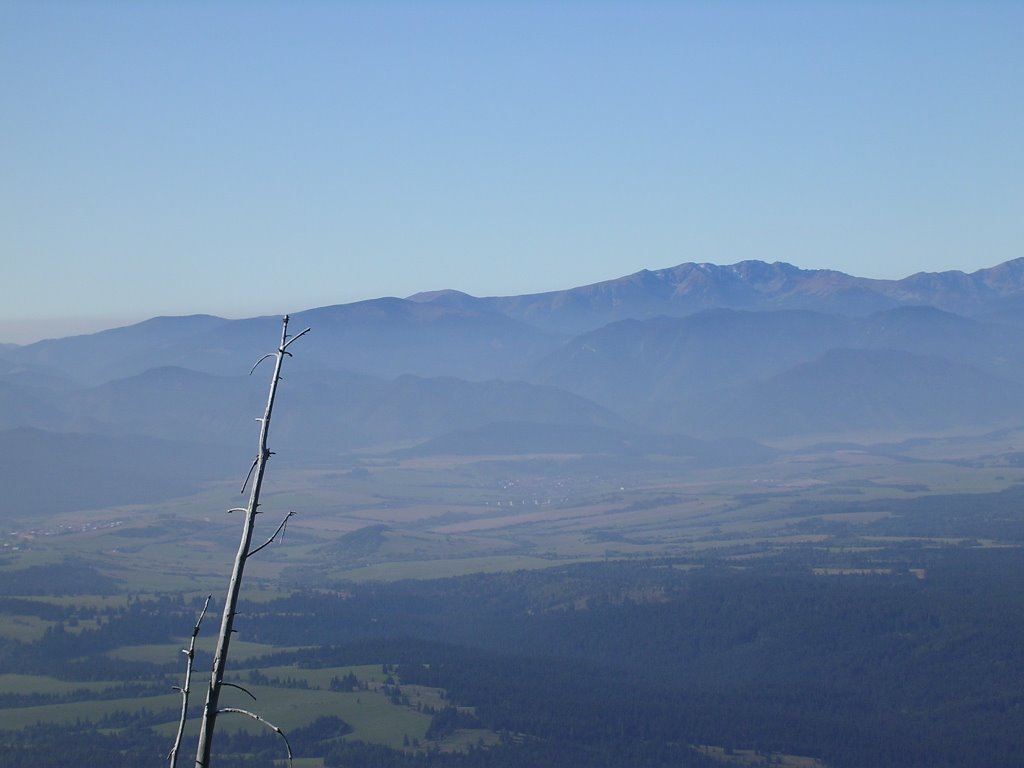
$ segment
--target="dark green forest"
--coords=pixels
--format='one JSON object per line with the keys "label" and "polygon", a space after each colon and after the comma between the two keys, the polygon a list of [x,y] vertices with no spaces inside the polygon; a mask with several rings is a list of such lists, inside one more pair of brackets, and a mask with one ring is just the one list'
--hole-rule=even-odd
{"label": "dark green forest", "polygon": [[[241,607],[240,629],[247,640],[288,647],[260,664],[310,669],[353,664],[385,664],[396,684],[440,687],[451,705],[432,714],[434,733],[475,724],[501,734],[500,743],[453,754],[415,747],[399,750],[345,740],[346,724],[330,715],[288,735],[297,755],[321,756],[326,766],[585,766],[632,767],[721,765],[691,748],[703,744],[817,758],[829,766],[1020,766],[1024,725],[1024,566],[1019,548],[895,546],[872,553],[871,572],[848,567],[864,553],[794,547],[775,554],[735,552],[724,558],[583,564],[549,569],[388,584],[335,584]],[[33,643],[5,641],[0,650],[0,670],[50,675],[65,680],[122,679],[125,685],[108,696],[150,695],[181,669],[171,653],[166,664],[111,659],[105,652],[125,644],[173,643],[194,620],[197,602],[169,596],[106,610],[65,607],[24,598],[0,600],[0,613],[38,613],[59,622]],[[166,713],[141,711],[69,727],[44,726],[0,733],[4,766],[128,765],[159,764],[170,744],[150,726],[173,719]],[[269,765],[283,757],[275,736],[218,736],[218,765]],[[27,700],[8,694],[5,707],[71,700],[73,693]],[[71,631],[73,623],[99,616],[99,626]]]}

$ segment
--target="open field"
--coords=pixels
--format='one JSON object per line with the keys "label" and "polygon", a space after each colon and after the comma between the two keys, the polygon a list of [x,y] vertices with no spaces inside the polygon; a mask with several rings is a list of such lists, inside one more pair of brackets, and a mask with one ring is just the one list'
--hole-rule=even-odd
{"label": "open field", "polygon": [[[484,570],[544,567],[559,561],[665,555],[762,542],[780,545],[810,522],[876,536],[879,523],[897,513],[905,500],[957,494],[996,493],[1024,481],[1024,470],[992,451],[1017,447],[1011,436],[1000,435],[995,447],[976,438],[858,447],[806,447],[762,466],[700,469],[683,460],[656,456],[624,465],[574,456],[458,457],[379,462],[367,459],[364,473],[284,468],[271,473],[264,501],[267,536],[283,513],[295,509],[282,540],[253,560],[247,576],[250,588],[277,588],[314,569],[325,576],[353,579],[423,578]],[[218,592],[237,538],[237,521],[223,510],[236,503],[237,487],[215,484],[198,495],[158,504],[62,514],[34,528],[0,532],[6,570],[49,565],[74,557],[93,564],[132,592]],[[377,526],[377,532],[355,542],[353,533]]]}
{"label": "open field", "polygon": [[[352,738],[400,748],[405,738],[423,740],[431,717],[418,710],[424,707],[444,707],[443,697],[438,690],[421,686],[409,686],[403,690],[409,703],[393,703],[384,688],[385,676],[378,665],[370,665],[307,669],[299,667],[251,667],[252,657],[247,658],[242,650],[233,677],[241,681],[258,702],[261,715],[283,728],[294,730],[325,714],[339,717],[352,726]],[[176,725],[180,698],[176,693],[126,698],[93,698],[88,693],[99,694],[121,688],[123,683],[112,681],[72,682],[43,676],[0,674],[0,696],[41,694],[55,696],[79,695],[79,700],[31,706],[2,708],[2,729],[16,730],[40,723],[67,724],[83,721],[116,721],[121,714],[133,715],[145,711],[157,714],[152,726],[170,737]],[[223,727],[226,732],[262,733],[262,726],[244,717],[225,717]],[[367,686],[362,690],[347,692],[330,690],[331,679],[351,673]],[[253,707],[252,698],[230,688],[225,690],[222,705],[249,708]],[[248,682],[255,674],[269,682],[259,683]],[[141,648],[139,656],[155,655],[149,649]],[[169,676],[166,687],[168,692],[174,679]]]}
{"label": "open field", "polygon": [[822,762],[816,759],[805,757],[775,753],[769,754],[760,754],[752,750],[728,750],[724,748],[715,746],[699,746],[697,751],[725,765],[740,766],[781,766],[785,768],[825,768]]}

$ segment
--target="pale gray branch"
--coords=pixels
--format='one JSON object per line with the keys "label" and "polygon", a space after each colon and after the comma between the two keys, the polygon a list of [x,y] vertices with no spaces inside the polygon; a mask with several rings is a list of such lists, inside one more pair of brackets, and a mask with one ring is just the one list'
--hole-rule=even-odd
{"label": "pale gray branch", "polygon": [[[267,722],[253,713],[233,708],[218,709],[219,694],[224,684],[224,676],[230,640],[235,631],[233,626],[244,568],[248,557],[274,540],[284,529],[283,523],[266,544],[252,550],[253,532],[266,465],[271,453],[267,446],[268,433],[283,361],[288,354],[285,349],[293,341],[306,333],[309,329],[294,337],[288,335],[288,315],[283,317],[279,346],[275,354],[266,356],[255,364],[269,357],[275,357],[275,365],[271,379],[264,415],[256,420],[260,423],[259,448],[256,458],[242,486],[242,493],[252,480],[248,506],[245,511],[241,536],[228,586],[227,596],[221,618],[221,626],[214,652],[213,666],[199,731],[195,765],[204,768],[210,765],[211,748],[216,719],[219,712],[238,712],[262,722]],[[280,729],[271,726],[276,731],[284,737]],[[291,763],[291,752],[289,744],[289,763]]]}
{"label": "pale gray branch", "polygon": [[218,709],[219,713],[234,713],[247,716],[265,725],[282,737],[286,746],[289,764],[291,766],[293,757],[291,748],[288,740],[282,729],[271,723],[264,718],[252,712],[243,709],[231,707]]}
{"label": "pale gray branch", "polygon": [[182,706],[176,738],[168,756],[170,768],[175,768],[187,717],[187,710],[190,691],[190,683],[195,653],[195,643],[204,617],[207,611],[212,595],[209,595],[204,603],[202,610],[194,626],[188,648],[181,651],[187,655],[186,671],[183,687],[174,687],[182,694]]}
{"label": "pale gray branch", "polygon": [[307,327],[307,328],[291,338],[281,347],[281,351],[283,352],[295,341],[310,331],[312,329]]}
{"label": "pale gray branch", "polygon": [[273,353],[268,353],[262,357],[255,363],[250,371],[250,376],[254,372],[260,363],[269,358],[275,357]]}
{"label": "pale gray branch", "polygon": [[273,535],[268,540],[258,547],[249,551],[247,555],[247,559],[272,543],[279,534],[283,537],[283,533],[290,517],[296,514],[294,511],[289,511]]}

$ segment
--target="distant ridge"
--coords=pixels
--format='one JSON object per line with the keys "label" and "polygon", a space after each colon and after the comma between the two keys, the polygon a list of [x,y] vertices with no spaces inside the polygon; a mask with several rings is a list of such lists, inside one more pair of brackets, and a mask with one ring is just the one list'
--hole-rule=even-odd
{"label": "distant ridge", "polygon": [[643,270],[624,277],[565,290],[517,296],[477,298],[461,292],[448,290],[414,294],[409,300],[502,314],[529,324],[564,333],[581,333],[615,321],[626,319],[648,319],[662,315],[680,317],[713,308],[752,310],[800,309],[851,315],[861,315],[905,305],[928,305],[965,315],[992,313],[1002,301],[1024,298],[1024,257],[971,273],[952,271],[936,273],[921,272],[896,281],[857,277],[830,269],[804,269],[782,262],[742,261],[734,264],[688,263],[655,271]]}
{"label": "distant ridge", "polygon": [[[350,450],[505,451],[542,454],[546,451],[616,455],[626,443],[644,454],[686,451],[735,460],[751,453],[743,443],[721,444],[721,438],[762,440],[807,435],[823,441],[870,430],[906,433],[1013,426],[1024,419],[1024,258],[974,272],[919,273],[900,280],[873,280],[826,269],[806,270],[789,264],[746,261],[724,266],[692,262],[566,290],[531,295],[481,298],[449,290],[320,307],[291,313],[297,327],[313,327],[289,373],[278,438],[288,460],[331,463]],[[275,342],[279,320],[268,316],[237,320],[199,315],[157,318],[109,331],[0,349],[0,429],[29,428],[57,433],[200,443],[232,448],[250,439],[247,429],[264,393],[247,371]]]}
{"label": "distant ridge", "polygon": [[[300,368],[344,369],[377,376],[393,377],[405,374],[425,376],[450,375],[472,380],[517,376],[523,359],[535,359],[556,347],[565,339],[488,310],[455,308],[388,297],[325,307],[291,313],[296,326],[317,328],[316,340],[297,363]],[[269,340],[274,340],[278,318],[266,316],[228,321],[203,315],[177,318],[161,318],[92,334],[44,341],[3,351],[0,363],[53,369],[88,385],[136,375],[154,367],[186,367],[218,375],[231,375],[246,371],[265,351]]]}
{"label": "distant ridge", "polygon": [[[929,307],[899,307],[860,318],[809,311],[747,311],[715,309],[680,318],[662,317],[644,321],[625,320],[579,336],[538,364],[531,375],[535,380],[580,394],[640,424],[702,435],[743,435],[756,438],[795,431],[840,432],[867,426],[892,429],[933,429],[953,425],[957,416],[987,424],[1024,417],[1018,402],[1024,401],[1024,361],[1016,351],[1024,347],[1024,329],[985,323]],[[873,400],[878,407],[869,415],[837,407],[848,400],[844,389]],[[945,387],[944,374],[959,382],[959,397],[935,398],[936,387]],[[933,418],[908,419],[906,414],[924,404],[932,404]],[[903,367],[866,353],[900,353]],[[788,413],[787,418],[768,429],[765,412]],[[852,360],[877,372],[871,377],[853,375],[858,366]],[[939,369],[930,360],[943,360],[948,367]],[[888,386],[886,377],[893,377],[900,386]],[[838,412],[848,414],[846,421],[835,417]],[[907,375],[916,366],[921,376]]]}

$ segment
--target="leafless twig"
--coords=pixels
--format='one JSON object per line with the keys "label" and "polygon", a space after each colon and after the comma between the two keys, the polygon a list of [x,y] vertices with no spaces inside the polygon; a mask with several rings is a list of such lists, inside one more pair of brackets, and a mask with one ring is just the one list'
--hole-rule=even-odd
{"label": "leafless twig", "polygon": [[280,533],[283,540],[283,533],[286,528],[289,518],[296,514],[294,511],[289,511],[273,535],[268,540],[258,547],[249,551],[247,556],[251,556],[266,547],[273,542]]}
{"label": "leafless twig", "polygon": [[250,371],[250,377],[259,365],[261,363],[266,359],[274,357],[274,353],[268,353],[262,357],[255,363]]}
{"label": "leafless twig", "polygon": [[252,476],[253,472],[256,468],[260,460],[259,455],[253,462],[246,476],[242,486],[239,493],[244,493],[246,487],[248,483]]}
{"label": "leafless twig", "polygon": [[256,697],[249,690],[242,686],[232,683],[224,681],[226,682],[222,682],[222,686],[234,688],[241,691],[250,697],[254,701],[256,701]]}
{"label": "leafless twig", "polygon": [[175,768],[187,717],[187,712],[190,689],[191,676],[194,660],[196,639],[199,633],[202,621],[207,611],[212,595],[206,598],[201,612],[194,626],[188,648],[181,651],[187,655],[186,670],[183,687],[174,687],[182,694],[182,706],[176,738],[168,756],[170,768]]}
{"label": "leafless twig", "polygon": [[287,749],[289,765],[292,765],[293,756],[290,744],[282,729],[271,723],[264,718],[252,712],[243,709],[231,707],[228,707],[219,709],[219,713],[234,713],[247,716],[265,725],[282,737]]}

